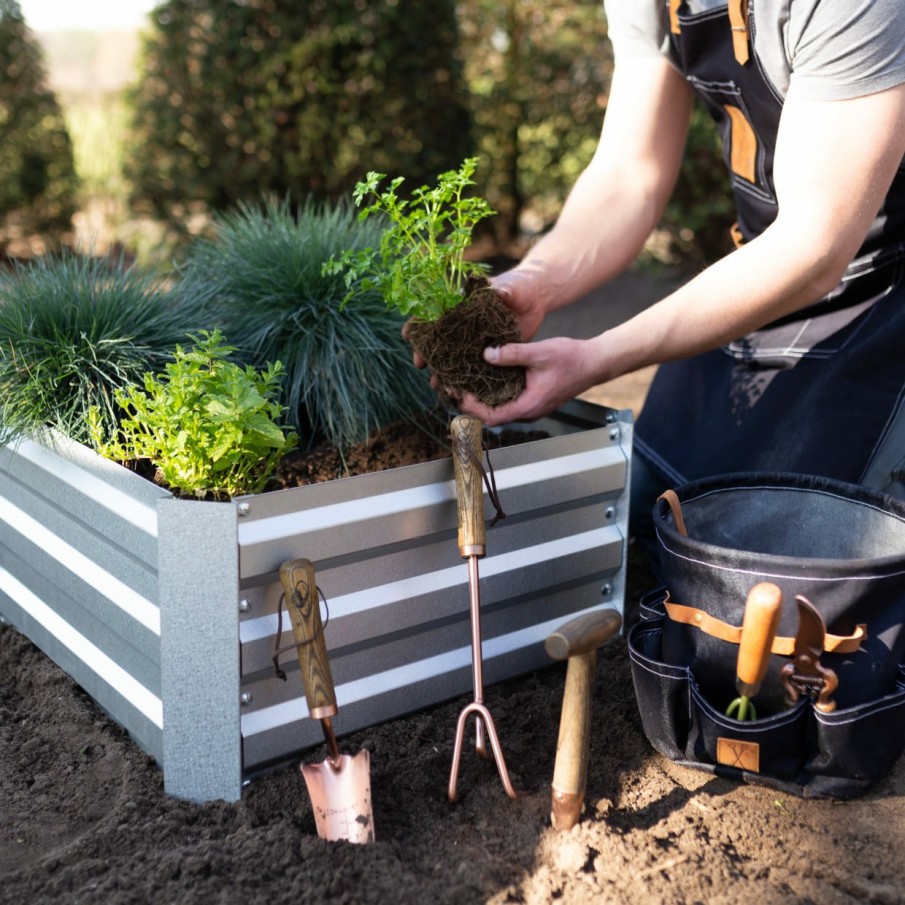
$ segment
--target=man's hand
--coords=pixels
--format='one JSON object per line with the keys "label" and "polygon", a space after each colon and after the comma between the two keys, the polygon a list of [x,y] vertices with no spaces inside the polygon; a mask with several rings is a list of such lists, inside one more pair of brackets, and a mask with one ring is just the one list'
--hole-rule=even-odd
{"label": "man's hand", "polygon": [[534,338],[546,315],[540,292],[539,281],[536,274],[526,273],[517,267],[491,279],[491,284],[504,302],[515,314],[517,318],[521,337],[526,342]]}
{"label": "man's hand", "polygon": [[592,340],[578,340],[559,337],[533,343],[511,344],[485,350],[484,360],[499,366],[526,366],[526,387],[516,400],[496,407],[489,407],[479,402],[469,393],[457,401],[461,411],[476,416],[488,427],[515,421],[532,421],[552,411],[589,387],[594,381],[591,371],[594,359],[591,353]]}

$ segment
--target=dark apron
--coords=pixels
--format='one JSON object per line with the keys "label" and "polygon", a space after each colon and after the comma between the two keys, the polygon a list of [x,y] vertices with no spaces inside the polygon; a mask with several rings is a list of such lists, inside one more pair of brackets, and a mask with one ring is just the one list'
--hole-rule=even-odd
{"label": "dark apron", "polygon": [[[870,486],[905,498],[905,171],[901,168],[864,244],[836,290],[805,309],[712,352],[659,367],[635,430],[635,449],[664,487],[713,475],[742,471],[807,473]],[[671,55],[708,108],[721,131],[738,214],[737,241],[748,241],[761,233],[775,219],[777,208],[771,166],[782,101],[753,56],[743,64],[736,60],[727,8],[691,16],[682,2],[678,10],[679,34],[671,34]],[[748,31],[753,36],[755,0],[750,0]]]}

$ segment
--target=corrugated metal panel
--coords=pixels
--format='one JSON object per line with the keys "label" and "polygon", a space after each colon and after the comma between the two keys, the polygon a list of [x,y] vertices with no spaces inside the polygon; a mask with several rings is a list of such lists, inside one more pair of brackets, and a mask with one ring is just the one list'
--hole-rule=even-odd
{"label": "corrugated metal panel", "polygon": [[[271,665],[280,596],[278,569],[285,558],[311,558],[331,608],[327,640],[341,707],[336,727],[342,733],[439,702],[471,688],[467,571],[457,552],[455,495],[451,459],[219,504],[184,501],[61,437],[52,449],[30,441],[0,451],[0,613],[43,649],[163,764],[166,791],[195,800],[238,799],[245,775],[321,741],[319,727],[308,719],[294,653],[283,655],[288,682],[274,678]],[[628,483],[631,454],[631,417],[577,402],[540,425],[555,437],[493,452],[493,462],[507,517],[488,533],[488,556],[480,562],[485,675],[489,684],[545,663],[541,643],[548,633],[571,615],[606,604],[622,608]]]}
{"label": "corrugated metal panel", "polygon": [[156,500],[169,494],[63,438],[56,438],[53,450],[28,440],[0,451],[0,612],[65,670],[151,753],[161,757],[163,716],[159,666],[160,614],[157,602],[156,547]]}
{"label": "corrugated metal panel", "polygon": [[[358,477],[254,499],[239,526],[240,576],[245,613],[241,620],[242,688],[248,702],[241,717],[246,770],[284,759],[300,748],[320,741],[320,726],[310,723],[294,651],[281,655],[287,682],[275,678],[271,659],[276,645],[281,589],[277,573],[283,561],[301,556],[312,560],[330,612],[325,633],[338,697],[337,731],[351,731],[466,692],[472,687],[467,568],[459,557],[456,541],[457,516],[451,459],[392,472]],[[631,424],[606,422],[602,409],[577,407],[571,421],[550,421],[547,430],[584,430],[493,452],[496,482],[507,517],[487,533],[488,554],[480,563],[482,616],[487,681],[497,681],[549,663],[541,646],[547,634],[571,616],[609,602],[621,609]],[[292,638],[287,615],[282,615],[282,645]],[[590,430],[587,416],[597,414],[599,427]]]}

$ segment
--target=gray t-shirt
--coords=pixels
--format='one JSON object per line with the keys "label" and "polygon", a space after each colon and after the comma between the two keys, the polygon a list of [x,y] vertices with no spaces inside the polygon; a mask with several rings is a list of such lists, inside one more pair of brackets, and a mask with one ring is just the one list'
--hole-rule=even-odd
{"label": "gray t-shirt", "polygon": [[[905,82],[905,0],[749,0],[753,21],[754,51],[768,79],[781,97],[785,97],[792,83],[803,96],[816,100],[840,100],[875,93]],[[617,61],[654,54],[664,54],[668,45],[669,24],[666,0],[604,0],[609,32]],[[726,6],[726,0],[688,0],[688,11],[693,14]]]}

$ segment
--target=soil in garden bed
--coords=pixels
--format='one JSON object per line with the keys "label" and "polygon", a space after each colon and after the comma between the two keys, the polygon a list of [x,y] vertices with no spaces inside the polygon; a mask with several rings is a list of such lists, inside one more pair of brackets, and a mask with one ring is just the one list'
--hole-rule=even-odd
{"label": "soil in garden bed", "polygon": [[[363,442],[352,447],[343,454],[332,444],[323,443],[308,450],[298,450],[284,457],[277,470],[272,489],[282,489],[326,481],[446,458],[451,455],[448,433],[450,417],[440,412],[430,412],[394,422],[375,431]],[[485,442],[491,449],[505,447],[548,437],[545,431],[508,429],[498,432],[485,431]]]}

